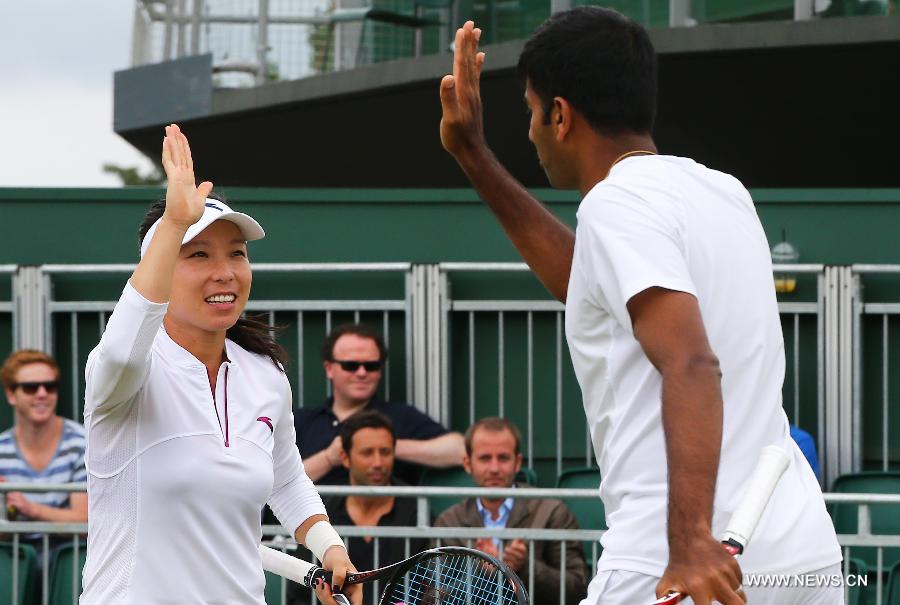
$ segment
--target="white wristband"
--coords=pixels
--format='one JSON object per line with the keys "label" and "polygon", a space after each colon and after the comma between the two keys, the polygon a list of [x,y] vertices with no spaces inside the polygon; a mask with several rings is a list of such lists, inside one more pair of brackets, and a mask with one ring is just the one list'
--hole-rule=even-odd
{"label": "white wristband", "polygon": [[317,521],[308,531],[305,538],[305,544],[310,551],[321,561],[322,561],[327,550],[333,546],[340,546],[346,550],[346,547],[340,537],[328,521]]}

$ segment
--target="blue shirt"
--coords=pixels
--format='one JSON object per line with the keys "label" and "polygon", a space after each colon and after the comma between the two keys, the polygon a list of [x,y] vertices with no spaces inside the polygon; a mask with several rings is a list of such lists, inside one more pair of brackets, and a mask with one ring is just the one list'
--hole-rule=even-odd
{"label": "blue shirt", "polygon": [[[85,429],[81,424],[64,418],[63,430],[55,453],[48,466],[39,471],[32,468],[21,454],[15,438],[14,427],[0,433],[0,476],[11,482],[77,483],[86,481],[87,476],[84,462],[85,444]],[[24,496],[34,502],[52,507],[63,508],[68,506],[69,492],[49,492],[45,493],[29,492]],[[17,520],[25,521],[30,519],[20,514]]]}
{"label": "blue shirt", "polygon": [[[503,501],[498,511],[498,515],[497,520],[493,518],[491,511],[483,506],[480,498],[476,499],[476,506],[479,513],[481,514],[483,522],[485,528],[505,528],[511,512],[514,502],[513,498],[509,497]],[[497,538],[492,538],[495,547],[499,550],[501,541]]]}
{"label": "blue shirt", "polygon": [[816,447],[813,437],[807,432],[792,424],[790,427],[790,435],[797,444],[812,468],[817,479],[820,478],[820,472]]}

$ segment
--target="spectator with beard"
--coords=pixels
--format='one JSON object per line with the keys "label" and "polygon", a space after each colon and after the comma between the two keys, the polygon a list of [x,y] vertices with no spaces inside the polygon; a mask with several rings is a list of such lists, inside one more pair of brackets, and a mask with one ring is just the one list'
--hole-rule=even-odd
{"label": "spectator with beard", "polygon": [[[392,477],[395,460],[396,437],[391,421],[383,414],[373,409],[352,414],[341,426],[340,437],[342,448],[340,454],[342,464],[349,474],[349,484],[355,486],[372,486],[405,485],[401,480]],[[323,499],[331,522],[335,526],[353,525],[363,527],[386,526],[412,527],[416,525],[416,500],[386,496],[340,496]],[[375,537],[344,537],[351,559],[360,570],[367,570],[392,564],[428,547],[425,539],[411,539],[408,546],[402,538],[378,538],[377,551]],[[308,590],[292,583],[288,591],[290,603],[305,604],[309,601]],[[377,603],[380,595],[375,594],[375,584],[366,584],[364,602]],[[308,551],[301,549],[301,557],[308,558]]]}

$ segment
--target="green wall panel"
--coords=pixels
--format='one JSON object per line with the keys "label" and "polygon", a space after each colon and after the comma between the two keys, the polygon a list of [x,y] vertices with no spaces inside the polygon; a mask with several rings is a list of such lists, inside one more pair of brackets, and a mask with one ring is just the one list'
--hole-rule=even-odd
{"label": "green wall panel", "polygon": [[[227,189],[222,191],[234,204],[256,216],[267,230],[269,237],[250,246],[254,262],[378,261],[511,261],[520,259],[490,213],[470,190],[303,190]],[[161,189],[131,188],[127,189],[0,189],[0,264],[134,262],[137,258],[136,230],[148,203],[164,195]],[[761,220],[771,243],[780,240],[783,229],[800,250],[801,261],[834,264],[867,263],[891,263],[898,259],[896,225],[900,224],[900,190],[753,190]],[[578,200],[576,193],[537,189],[534,193],[567,223],[574,224]]]}
{"label": "green wall panel", "polygon": [[[430,262],[458,260],[518,260],[516,253],[486,209],[471,191],[254,190],[226,189],[222,191],[228,199],[257,218],[267,230],[268,238],[250,245],[251,259],[260,262],[317,262],[396,261]],[[162,189],[0,190],[0,263],[32,264],[61,263],[131,262],[137,261],[137,228],[149,203],[163,195]],[[537,192],[566,220],[574,223],[575,197],[569,194]],[[38,237],[33,229],[23,229],[23,224],[39,227]]]}
{"label": "green wall panel", "polygon": [[876,190],[764,190],[752,191],[758,212],[770,243],[780,242],[782,230],[786,231],[787,239],[799,248],[801,262],[832,264],[874,263],[895,263],[900,261],[900,252],[897,245],[897,227],[900,223],[900,190]]}
{"label": "green wall panel", "polygon": [[[235,205],[257,217],[269,233],[267,239],[251,244],[251,257],[255,262],[516,261],[520,259],[491,214],[471,190],[289,190],[233,189],[222,191]],[[137,261],[136,229],[148,204],[163,195],[162,189],[0,189],[0,264],[117,263]],[[800,262],[834,264],[897,262],[896,225],[900,223],[900,190],[761,190],[752,192],[769,241],[779,241],[783,232],[800,250]],[[473,410],[476,417],[497,413],[502,380],[505,413],[518,423],[528,438],[526,313],[509,312],[504,315],[503,374],[499,368],[499,328],[496,313],[476,313],[475,380],[470,386],[468,313],[456,312],[451,315],[451,421],[454,428],[465,430]],[[562,434],[562,453],[566,466],[582,466],[591,459],[585,433],[580,395],[565,345],[562,349],[562,407],[557,412],[555,322],[553,313],[535,313],[532,392],[536,410],[532,419],[533,459],[543,486],[554,484],[558,429]],[[279,275],[256,273],[252,299],[403,299],[404,285],[402,275]],[[791,419],[799,409],[800,425],[817,435],[816,324],[812,317],[801,317],[795,343],[792,318],[784,317],[787,370],[783,401]],[[289,372],[297,400],[315,406],[327,391],[317,351],[325,330],[324,312],[305,312],[303,323],[304,345],[300,351],[296,313],[276,313],[275,322],[284,327],[281,339],[295,360]],[[60,408],[66,416],[77,416],[75,398],[83,389],[82,371],[87,354],[97,341],[101,318],[95,313],[72,317],[66,314],[54,317],[54,345],[64,371]],[[881,317],[866,318],[863,341],[867,358],[880,360],[864,369],[864,456],[871,462],[882,457],[883,401],[881,359]],[[470,300],[519,299],[547,300],[547,294],[531,274],[494,275],[464,271],[451,276],[452,298]],[[124,274],[96,276],[59,275],[54,278],[55,300],[116,300],[125,278]],[[398,312],[389,316],[392,347],[390,375],[392,398],[405,399],[404,321]],[[534,193],[569,224],[574,224],[578,201],[576,193],[540,189]],[[898,279],[867,277],[864,297],[868,301],[900,301]],[[815,278],[801,276],[798,291],[780,297],[785,301],[807,301],[815,298]],[[11,341],[10,315],[0,313],[0,354],[6,355]],[[900,459],[900,433],[890,436],[887,447],[889,459]],[[0,301],[10,299],[10,278],[0,274]],[[11,423],[10,409],[0,406],[0,430]],[[890,393],[897,392],[897,371],[889,364]],[[362,319],[381,327],[384,318],[379,314],[363,314]],[[352,318],[352,314],[333,313],[332,325]],[[799,347],[798,376],[792,372],[795,347]],[[895,400],[890,398],[891,420],[900,414]],[[77,331],[78,348],[73,350],[72,337]],[[900,359],[892,348],[888,360]]]}

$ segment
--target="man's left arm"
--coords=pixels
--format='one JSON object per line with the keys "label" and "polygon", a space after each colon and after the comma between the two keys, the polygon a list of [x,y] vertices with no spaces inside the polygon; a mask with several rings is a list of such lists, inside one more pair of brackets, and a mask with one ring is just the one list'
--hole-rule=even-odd
{"label": "man's left arm", "polygon": [[449,432],[430,439],[398,439],[395,452],[396,459],[434,467],[445,467],[461,465],[465,452],[463,436],[457,432]]}
{"label": "man's left arm", "polygon": [[396,445],[395,454],[398,460],[433,467],[461,466],[465,451],[463,436],[457,432],[449,432],[444,426],[413,406],[405,404],[395,409],[400,419],[394,421],[399,437]]}
{"label": "man's left arm", "polygon": [[741,584],[741,572],[737,563],[712,535],[713,506],[723,430],[723,403],[720,385],[721,376],[718,361],[709,344],[697,299],[691,294],[652,286],[634,296],[626,303],[635,336],[649,360],[662,376],[662,419],[665,436],[669,483],[668,523],[669,563],[657,587],[657,597],[672,589],[690,594],[696,605],[710,605],[715,599],[726,605],[741,605],[745,600],[737,591]]}

